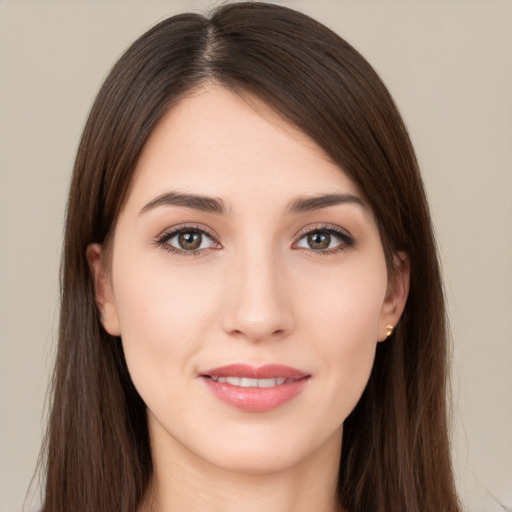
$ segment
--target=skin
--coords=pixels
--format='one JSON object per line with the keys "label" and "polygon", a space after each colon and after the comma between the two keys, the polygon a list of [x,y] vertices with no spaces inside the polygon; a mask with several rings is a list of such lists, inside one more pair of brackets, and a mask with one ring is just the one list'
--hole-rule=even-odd
{"label": "skin", "polygon": [[[176,511],[331,511],[336,509],[335,491],[344,421],[359,399],[369,378],[377,342],[386,339],[386,325],[396,325],[404,307],[408,290],[408,265],[404,254],[395,256],[398,278],[390,284],[382,244],[372,213],[354,182],[310,139],[253,97],[241,97],[217,85],[208,84],[187,96],[166,114],[149,139],[136,168],[130,192],[115,227],[112,246],[108,252],[95,243],[86,251],[95,283],[97,300],[105,330],[121,337],[132,380],[147,406],[154,465],[153,499],[145,504],[145,510]],[[205,385],[200,371],[232,363],[289,365],[311,375],[302,393],[276,410],[249,413],[222,402]],[[147,205],[169,191],[219,198],[226,208],[224,214],[171,204]],[[291,201],[329,194],[350,194],[361,202],[347,202],[299,212],[290,212]],[[185,225],[189,231],[205,230],[200,248],[196,252],[180,248],[179,237],[168,232]],[[328,241],[327,249],[312,244],[307,232]],[[328,233],[325,229],[338,229],[343,235]]]}

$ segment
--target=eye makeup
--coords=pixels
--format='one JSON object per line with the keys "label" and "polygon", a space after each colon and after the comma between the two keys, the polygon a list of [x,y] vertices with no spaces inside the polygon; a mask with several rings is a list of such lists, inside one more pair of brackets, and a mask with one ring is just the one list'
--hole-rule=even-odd
{"label": "eye makeup", "polygon": [[[197,256],[211,250],[217,250],[222,248],[219,238],[213,231],[205,227],[194,224],[188,225],[184,224],[167,229],[154,240],[154,244],[170,253],[186,256]],[[301,250],[316,255],[332,255],[351,248],[355,247],[356,243],[352,235],[338,226],[329,224],[320,224],[306,227],[297,235],[291,247],[295,250]]]}
{"label": "eye makeup", "polygon": [[170,253],[186,256],[196,256],[208,250],[214,249],[219,249],[222,247],[218,241],[217,237],[209,230],[204,227],[196,225],[179,225],[165,231],[154,240],[155,245],[162,248]]}
{"label": "eye makeup", "polygon": [[321,255],[331,255],[355,247],[356,243],[354,238],[346,231],[337,226],[329,224],[323,224],[312,227],[309,227],[299,233],[297,242],[294,243],[292,247],[295,249],[302,249],[311,253]]}

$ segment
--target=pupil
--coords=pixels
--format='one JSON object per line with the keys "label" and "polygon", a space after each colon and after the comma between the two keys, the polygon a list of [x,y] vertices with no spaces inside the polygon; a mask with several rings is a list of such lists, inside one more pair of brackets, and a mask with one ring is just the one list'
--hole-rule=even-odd
{"label": "pupil", "polygon": [[325,233],[317,233],[319,232],[308,235],[308,242],[309,246],[313,249],[327,249],[330,244],[330,235]]}
{"label": "pupil", "polygon": [[189,250],[194,250],[199,248],[201,244],[202,238],[200,233],[192,232],[184,232],[179,234],[179,244],[181,248]]}

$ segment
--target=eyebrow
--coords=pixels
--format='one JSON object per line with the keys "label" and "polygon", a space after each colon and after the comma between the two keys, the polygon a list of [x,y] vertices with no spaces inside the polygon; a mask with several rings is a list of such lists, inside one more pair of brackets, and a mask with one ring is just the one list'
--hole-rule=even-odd
{"label": "eyebrow", "polygon": [[140,215],[160,206],[175,206],[189,208],[217,214],[221,215],[226,213],[226,209],[224,201],[219,198],[205,196],[193,194],[182,193],[174,191],[171,191],[160,195],[148,203],[140,210],[139,215]]}
{"label": "eyebrow", "polygon": [[303,213],[341,204],[356,204],[366,209],[366,205],[362,199],[352,194],[346,194],[335,193],[331,194],[324,194],[316,196],[296,199],[291,202],[288,207],[288,213]]}
{"label": "eyebrow", "polygon": [[[222,199],[207,196],[170,191],[158,196],[145,205],[139,212],[140,215],[161,206],[175,206],[199,210],[220,215],[226,214],[227,210],[225,203]],[[301,197],[291,201],[288,206],[287,212],[293,214],[303,213],[341,204],[356,204],[366,209],[366,206],[362,199],[352,194],[346,194],[335,193],[331,194],[324,194],[311,197]]]}

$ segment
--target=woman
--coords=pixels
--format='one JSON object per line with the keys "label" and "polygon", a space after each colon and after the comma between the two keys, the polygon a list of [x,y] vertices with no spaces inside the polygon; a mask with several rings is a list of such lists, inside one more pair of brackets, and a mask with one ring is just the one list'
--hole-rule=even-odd
{"label": "woman", "polygon": [[372,68],[353,48],[320,24],[290,9],[262,3],[232,3],[218,9],[210,18],[189,14],[167,19],[138,39],[113,68],[94,104],[80,144],[69,197],[64,250],[60,335],[47,447],[45,511],[302,510],[392,511],[458,510],[449,457],[445,407],[446,343],[443,296],[427,204],[411,144],[393,101]]}

